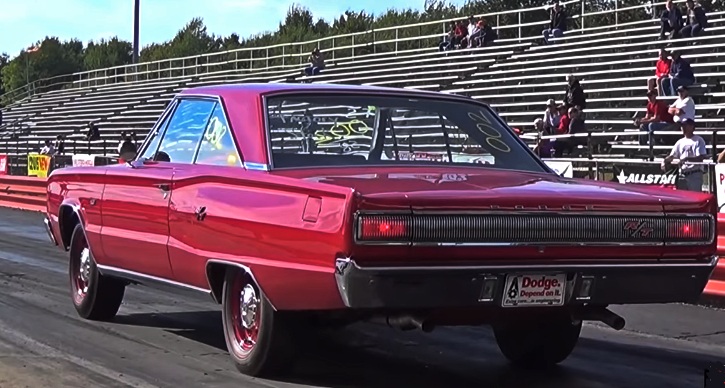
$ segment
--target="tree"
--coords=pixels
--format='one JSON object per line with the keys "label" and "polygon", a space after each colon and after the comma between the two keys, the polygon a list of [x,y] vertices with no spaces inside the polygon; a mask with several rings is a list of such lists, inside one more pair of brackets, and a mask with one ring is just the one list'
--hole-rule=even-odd
{"label": "tree", "polygon": [[101,40],[97,43],[90,41],[85,50],[83,57],[83,61],[85,70],[92,70],[124,65],[131,63],[133,47],[131,43],[126,41],[119,40],[116,36],[109,40]]}
{"label": "tree", "polygon": [[[0,54],[0,76],[2,73],[3,68],[7,65],[9,61],[9,57],[7,53],[4,53]],[[2,77],[0,77],[0,95],[1,97],[4,93],[5,95],[5,90],[4,85],[2,81]]]}

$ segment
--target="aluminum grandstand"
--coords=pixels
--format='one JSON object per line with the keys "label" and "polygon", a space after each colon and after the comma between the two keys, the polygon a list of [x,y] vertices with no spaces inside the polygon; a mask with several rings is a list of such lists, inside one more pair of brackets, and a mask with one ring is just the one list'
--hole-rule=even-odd
{"label": "aluminum grandstand", "polygon": [[[114,155],[122,131],[133,131],[143,137],[175,93],[188,87],[228,83],[259,82],[310,82],[362,84],[424,89],[467,95],[491,104],[511,126],[531,132],[535,118],[542,117],[548,98],[562,100],[568,74],[576,74],[587,93],[586,121],[592,147],[582,146],[568,157],[650,158],[670,151],[667,145],[643,146],[633,140],[633,117],[645,111],[647,80],[652,76],[660,47],[678,51],[691,64],[697,78],[691,92],[697,104],[698,131],[712,144],[725,129],[721,100],[725,93],[725,49],[725,12],[708,10],[709,26],[704,36],[663,42],[659,40],[659,19],[655,17],[605,26],[586,27],[586,19],[602,12],[570,15],[578,23],[560,38],[553,38],[550,45],[542,44],[541,34],[521,31],[540,31],[547,23],[547,13],[540,7],[483,16],[490,20],[510,20],[527,15],[541,21],[530,23],[496,23],[500,38],[488,47],[439,52],[438,44],[450,19],[429,23],[443,26],[442,32],[431,35],[414,35],[419,25],[402,26],[392,29],[398,39],[375,41],[373,36],[381,30],[266,48],[244,49],[221,53],[125,66],[71,75],[67,81],[45,80],[28,87],[34,93],[3,109],[4,124],[0,129],[0,154],[9,154],[11,166],[24,167],[24,155],[39,149],[43,141],[64,135],[68,141],[65,152],[72,153],[77,146],[84,152]],[[302,72],[310,47],[321,46],[329,64],[320,75],[306,76]],[[85,128],[90,120],[96,123],[103,139],[88,146],[83,139]],[[616,15],[635,12],[641,15],[646,5],[615,10]],[[420,48],[398,50],[398,42],[418,41]],[[522,136],[534,146],[536,134]],[[360,55],[355,50],[365,46],[371,53]],[[579,6],[579,0],[561,3]],[[335,46],[336,40],[352,43]],[[659,97],[671,102],[676,97]],[[592,155],[593,148],[604,154]],[[661,10],[664,2],[654,5]]]}

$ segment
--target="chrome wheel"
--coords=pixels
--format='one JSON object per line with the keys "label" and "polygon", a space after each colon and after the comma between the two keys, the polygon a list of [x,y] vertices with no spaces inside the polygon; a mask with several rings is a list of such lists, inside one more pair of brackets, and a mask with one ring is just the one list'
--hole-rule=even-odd
{"label": "chrome wheel", "polygon": [[260,325],[260,320],[261,302],[255,287],[251,284],[245,284],[244,280],[241,276],[234,284],[234,294],[238,296],[238,303],[234,303],[232,307],[232,317],[234,325],[234,332],[239,350],[241,354],[247,354],[252,351],[257,342]]}

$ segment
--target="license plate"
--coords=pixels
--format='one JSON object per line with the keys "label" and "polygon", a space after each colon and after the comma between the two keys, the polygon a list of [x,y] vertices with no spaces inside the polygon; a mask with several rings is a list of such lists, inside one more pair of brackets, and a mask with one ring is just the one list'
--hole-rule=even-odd
{"label": "license plate", "polygon": [[566,274],[511,274],[507,276],[502,301],[502,306],[507,307],[540,306],[560,306],[564,304],[565,289],[566,281]]}

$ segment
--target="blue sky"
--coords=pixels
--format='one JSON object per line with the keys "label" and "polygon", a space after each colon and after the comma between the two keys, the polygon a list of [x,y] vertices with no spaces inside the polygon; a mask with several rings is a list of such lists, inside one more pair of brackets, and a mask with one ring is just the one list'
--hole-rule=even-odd
{"label": "blue sky", "polygon": [[[133,0],[0,0],[0,52],[6,52],[13,58],[23,49],[47,36],[57,36],[63,40],[77,38],[85,42],[116,36],[131,41],[132,37]],[[142,47],[150,43],[170,40],[183,25],[194,17],[202,17],[211,33],[226,35],[235,32],[244,37],[257,33],[276,29],[292,2],[281,0],[141,0],[141,24],[140,41]],[[390,7],[422,9],[425,0],[396,0],[391,2],[382,0],[296,0],[295,2],[309,8],[315,16],[327,19],[338,16],[347,9],[358,11],[364,9],[369,12],[380,13]],[[465,1],[448,1],[460,5]]]}

